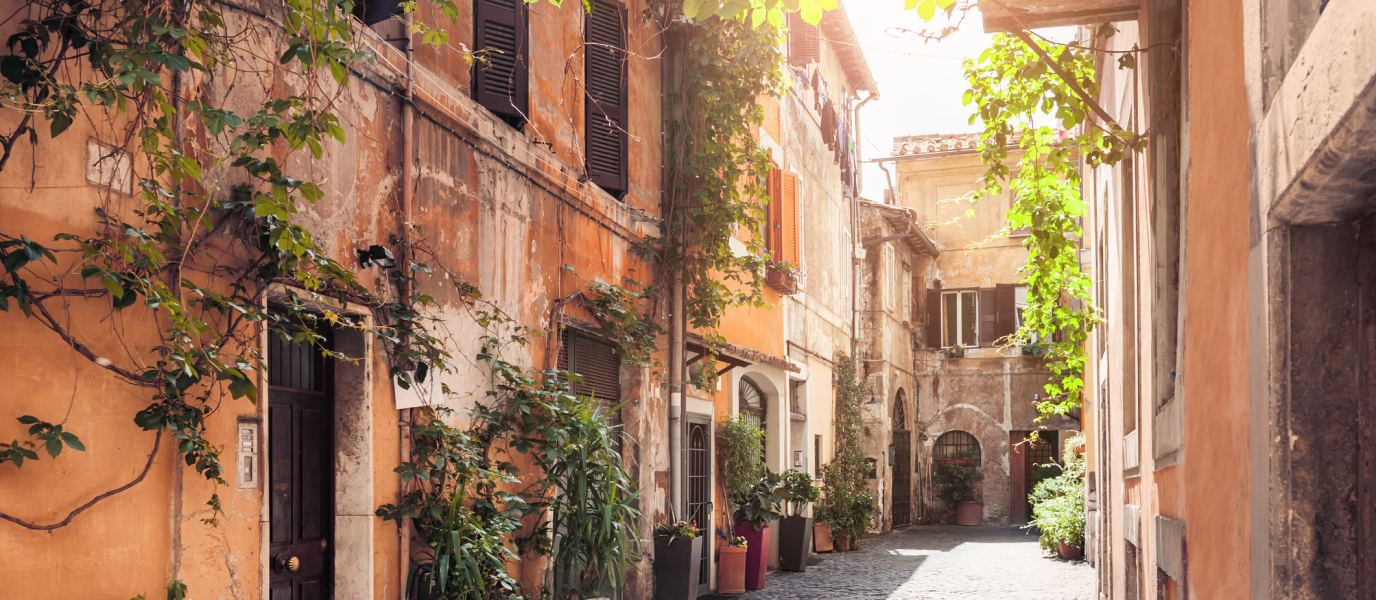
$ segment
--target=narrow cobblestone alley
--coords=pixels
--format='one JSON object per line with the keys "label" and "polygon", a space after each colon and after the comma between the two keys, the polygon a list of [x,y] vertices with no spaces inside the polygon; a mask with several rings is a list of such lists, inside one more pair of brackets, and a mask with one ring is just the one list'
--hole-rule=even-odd
{"label": "narrow cobblestone alley", "polygon": [[810,566],[806,573],[774,573],[768,578],[766,589],[740,596],[745,600],[844,599],[938,600],[976,598],[1046,600],[1078,600],[1092,598],[1094,572],[1085,562],[1044,557],[1034,535],[1014,527],[983,527],[931,526],[915,527],[864,540],[861,550],[844,553],[821,554],[821,564]]}

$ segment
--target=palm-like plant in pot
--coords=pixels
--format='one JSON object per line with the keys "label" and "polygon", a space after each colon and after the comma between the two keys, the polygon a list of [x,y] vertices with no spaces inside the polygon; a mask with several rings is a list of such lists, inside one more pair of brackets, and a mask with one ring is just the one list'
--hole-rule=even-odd
{"label": "palm-like plant in pot", "polygon": [[820,499],[822,491],[814,485],[812,477],[804,472],[790,469],[782,474],[782,485],[778,495],[783,499],[788,515],[780,521],[780,566],[782,570],[802,572],[806,570],[806,563],[811,543],[813,527],[813,519],[805,514],[809,505]]}
{"label": "palm-like plant in pot", "polygon": [[779,518],[779,477],[765,466],[763,454],[765,435],[757,420],[749,416],[734,415],[724,420],[718,425],[717,440],[719,465],[735,523],[735,535],[743,537],[747,540],[745,586],[749,591],[763,588],[771,541],[769,523]]}

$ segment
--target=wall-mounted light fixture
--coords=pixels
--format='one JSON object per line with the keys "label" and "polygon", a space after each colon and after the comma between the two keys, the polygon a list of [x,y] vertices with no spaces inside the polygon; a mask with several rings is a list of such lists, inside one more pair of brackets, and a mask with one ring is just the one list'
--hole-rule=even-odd
{"label": "wall-mounted light fixture", "polygon": [[366,268],[374,265],[386,269],[395,268],[396,262],[394,255],[385,247],[378,245],[372,245],[366,250],[360,249],[356,251],[361,267]]}
{"label": "wall-mounted light fixture", "polygon": [[875,394],[872,389],[871,396],[870,400],[865,404],[868,406],[879,405],[883,402],[878,400]]}

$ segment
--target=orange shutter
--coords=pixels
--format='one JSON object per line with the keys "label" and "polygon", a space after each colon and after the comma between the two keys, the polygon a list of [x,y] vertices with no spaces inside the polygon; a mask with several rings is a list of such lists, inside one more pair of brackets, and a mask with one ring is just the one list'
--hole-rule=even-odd
{"label": "orange shutter", "polygon": [[766,192],[769,197],[765,208],[766,218],[766,233],[765,238],[766,248],[772,260],[782,260],[783,218],[781,212],[782,208],[781,177],[782,171],[771,162]]}
{"label": "orange shutter", "polygon": [[781,249],[780,260],[796,266],[800,266],[800,250],[798,224],[798,175],[790,172],[783,172],[780,181],[780,193]]}

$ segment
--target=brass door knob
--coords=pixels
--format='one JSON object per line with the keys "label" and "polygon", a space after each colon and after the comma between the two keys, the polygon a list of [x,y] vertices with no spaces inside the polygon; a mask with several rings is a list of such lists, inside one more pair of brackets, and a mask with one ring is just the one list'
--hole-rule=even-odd
{"label": "brass door knob", "polygon": [[294,572],[298,571],[300,567],[300,559],[294,556],[278,555],[274,559],[274,570],[279,573],[283,571]]}

